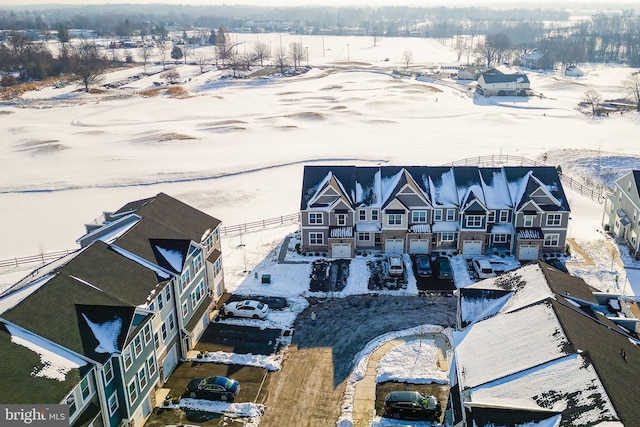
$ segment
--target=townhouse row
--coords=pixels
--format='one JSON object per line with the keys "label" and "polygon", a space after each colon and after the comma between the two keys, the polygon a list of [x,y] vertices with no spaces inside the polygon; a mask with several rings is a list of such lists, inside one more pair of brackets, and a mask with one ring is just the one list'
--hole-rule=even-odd
{"label": "townhouse row", "polygon": [[477,167],[379,166],[371,167],[349,166],[305,166],[304,171],[301,204],[301,251],[306,252],[324,252],[335,258],[350,258],[361,252],[376,250],[388,253],[428,254],[441,252],[474,255],[500,253],[514,255],[520,260],[534,260],[549,252],[563,252],[565,247],[570,210],[557,170],[553,167]]}
{"label": "townhouse row", "polygon": [[0,368],[0,391],[3,403],[57,403],[69,405],[70,426],[141,426],[156,404],[156,391],[168,378],[178,363],[196,343],[208,324],[217,302],[225,290],[223,276],[219,227],[221,222],[161,192],[154,197],[129,203],[114,212],[106,213],[98,220],[86,226],[88,232],[78,240],[81,249],[33,272],[0,295],[0,352],[5,356]]}

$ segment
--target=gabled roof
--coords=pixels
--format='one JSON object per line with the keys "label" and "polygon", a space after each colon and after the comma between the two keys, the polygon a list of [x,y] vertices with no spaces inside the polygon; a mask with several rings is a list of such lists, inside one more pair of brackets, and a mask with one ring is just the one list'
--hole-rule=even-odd
{"label": "gabled roof", "polygon": [[530,83],[527,74],[514,69],[502,66],[490,69],[482,73],[482,77],[485,83],[506,83],[511,82],[526,83]]}
{"label": "gabled roof", "polygon": [[[133,323],[136,307],[101,290],[98,285],[72,275],[73,269],[68,271],[63,267],[56,275],[45,284],[3,315],[5,319],[33,333],[58,344],[74,352],[100,362],[105,361],[111,354],[121,351]],[[108,341],[99,346],[95,343],[107,337],[103,335],[108,329]],[[88,338],[95,336],[94,341]]]}
{"label": "gabled roof", "polygon": [[566,196],[563,190],[562,184],[556,168],[548,166],[543,166],[539,167],[503,167],[512,198],[513,206],[519,209],[525,204],[532,199],[531,194],[539,190],[550,196],[550,199],[553,205],[542,205],[536,201],[537,205],[546,210],[570,211]]}
{"label": "gabled roof", "polygon": [[93,284],[105,293],[112,295],[129,304],[136,306],[145,304],[150,301],[149,297],[161,290],[168,281],[166,276],[160,278],[155,271],[133,261],[112,250],[109,246],[101,241],[96,241],[81,254],[64,266],[64,273],[79,278]]}
{"label": "gabled roof", "polygon": [[0,354],[2,354],[2,363],[0,363],[0,392],[3,396],[2,401],[6,404],[20,403],[39,404],[48,404],[61,402],[76,385],[93,365],[86,362],[69,352],[51,345],[32,335],[13,326],[0,321]]}
{"label": "gabled roof", "polygon": [[114,244],[149,261],[156,261],[154,250],[150,239],[163,240],[178,240],[182,241],[189,240],[201,244],[202,237],[206,235],[208,231],[215,229],[220,224],[219,220],[169,196],[160,192],[157,196],[137,202],[133,202],[126,205],[128,208],[135,207],[135,213],[143,219],[115,240]]}
{"label": "gabled roof", "polygon": [[355,166],[308,166],[304,166],[302,192],[300,209],[305,210],[313,207],[323,207],[319,205],[314,206],[314,202],[325,189],[330,187],[339,193],[337,197],[344,197],[347,203],[352,206],[355,196]]}

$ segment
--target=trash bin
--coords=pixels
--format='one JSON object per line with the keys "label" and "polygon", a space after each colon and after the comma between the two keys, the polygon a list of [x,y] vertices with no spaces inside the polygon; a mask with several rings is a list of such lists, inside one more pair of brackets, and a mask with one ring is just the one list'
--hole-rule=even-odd
{"label": "trash bin", "polygon": [[269,274],[263,274],[261,278],[261,283],[264,284],[270,284],[271,282],[271,275]]}

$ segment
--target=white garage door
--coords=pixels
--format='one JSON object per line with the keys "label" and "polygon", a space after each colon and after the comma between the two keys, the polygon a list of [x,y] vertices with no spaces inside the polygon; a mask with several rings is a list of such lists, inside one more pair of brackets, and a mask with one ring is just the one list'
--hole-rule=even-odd
{"label": "white garage door", "polygon": [[386,239],[385,242],[385,252],[389,254],[402,254],[404,251],[404,240],[400,239]]}
{"label": "white garage door", "polygon": [[332,245],[332,257],[335,258],[351,258],[351,244],[349,243],[335,243],[333,244]]}
{"label": "white garage door", "polygon": [[428,240],[422,239],[412,239],[411,241],[410,239],[410,244],[409,253],[414,254],[427,254],[428,252],[429,247]]}
{"label": "white garage door", "polygon": [[534,260],[538,259],[538,255],[539,247],[536,245],[522,245],[520,246],[519,255],[519,259],[522,260]]}
{"label": "white garage door", "polygon": [[463,254],[466,255],[481,255],[482,253],[482,241],[474,240],[464,240],[463,243]]}
{"label": "white garage door", "polygon": [[178,360],[177,353],[177,343],[168,351],[162,363],[164,381],[166,381],[169,377],[177,365]]}

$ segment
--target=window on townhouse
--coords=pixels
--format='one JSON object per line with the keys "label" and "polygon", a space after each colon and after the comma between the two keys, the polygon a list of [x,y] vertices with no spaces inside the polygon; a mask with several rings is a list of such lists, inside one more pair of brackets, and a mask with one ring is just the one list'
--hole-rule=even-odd
{"label": "window on townhouse", "polygon": [[465,218],[465,226],[468,228],[477,228],[482,227],[482,221],[483,217],[478,215],[467,215]]}
{"label": "window on townhouse", "polygon": [[453,242],[455,239],[455,233],[451,232],[445,232],[441,233],[441,241],[446,242]]}
{"label": "window on townhouse", "polygon": [[214,277],[219,275],[221,271],[221,259],[219,258],[214,262],[213,267],[213,269]]}
{"label": "window on townhouse", "polygon": [[487,219],[488,223],[495,223],[496,214],[496,210],[490,210],[488,214],[488,215]]}
{"label": "window on townhouse", "polygon": [[166,342],[168,334],[167,331],[167,327],[166,323],[163,323],[161,326],[161,333],[163,341],[164,342]]}
{"label": "window on townhouse", "polygon": [[150,324],[146,324],[144,327],[143,331],[144,335],[144,341],[145,345],[149,344],[149,343],[151,340],[152,339],[151,328]]}
{"label": "window on townhouse", "polygon": [[544,241],[544,246],[547,247],[557,247],[559,243],[559,234],[556,234],[552,233],[550,234],[545,234]]}
{"label": "window on townhouse", "polygon": [[345,226],[347,222],[347,215],[345,214],[336,214],[336,222],[338,226]]}
{"label": "window on townhouse", "polygon": [[434,211],[434,221],[442,221],[443,219],[443,210],[441,209],[437,209],[435,210]]}
{"label": "window on townhouse", "polygon": [[500,218],[499,222],[502,223],[510,222],[509,221],[509,211],[507,210],[501,210],[500,213]]}
{"label": "window on townhouse", "polygon": [[158,296],[157,301],[159,311],[160,310],[162,310],[164,306],[163,298],[163,294],[161,292]]}
{"label": "window on townhouse", "polygon": [[147,384],[147,378],[145,366],[142,366],[142,367],[138,373],[138,377],[140,389],[141,391],[144,390]]}
{"label": "window on townhouse", "polygon": [[219,234],[219,230],[220,229],[216,228],[213,233],[214,239],[214,244],[218,242],[220,239]]}
{"label": "window on townhouse", "polygon": [[375,209],[371,211],[371,220],[374,221],[378,221],[379,219],[378,211],[379,210]]}
{"label": "window on townhouse", "polygon": [[138,396],[138,393],[136,384],[136,380],[135,378],[129,383],[128,388],[128,390],[129,400],[132,405],[134,404]]}
{"label": "window on townhouse", "polygon": [[370,241],[371,239],[370,233],[358,233],[358,240],[363,242]]}
{"label": "window on townhouse", "polygon": [[450,221],[455,221],[455,209],[447,209],[446,216],[446,221],[452,222]]}
{"label": "window on townhouse", "polygon": [[308,220],[309,224],[314,224],[316,225],[323,224],[323,220],[322,213],[309,212],[308,216]]}
{"label": "window on townhouse", "polygon": [[160,342],[158,333],[154,333],[154,346],[156,350],[158,350],[160,346]]}
{"label": "window on townhouse", "polygon": [[112,359],[109,359],[104,365],[104,373],[105,385],[109,384],[114,377],[113,367],[112,363]]}
{"label": "window on townhouse", "polygon": [[309,244],[314,245],[320,245],[324,244],[323,241],[323,234],[321,233],[309,233]]}
{"label": "window on townhouse", "polygon": [[635,223],[637,218],[637,211],[634,207],[633,217],[632,218],[632,222]]}
{"label": "window on townhouse", "polygon": [[212,249],[213,245],[213,236],[211,233],[206,239],[204,243],[206,247],[207,251],[209,251]]}
{"label": "window on townhouse", "polygon": [[182,304],[182,317],[185,318],[187,317],[188,313],[188,305],[187,301],[184,301]]}
{"label": "window on townhouse", "polygon": [[113,391],[115,392],[108,398],[109,416],[111,417],[115,414],[119,407],[118,397],[117,395],[117,391]]}
{"label": "window on townhouse", "polygon": [[549,226],[557,226],[561,225],[561,218],[562,218],[561,214],[548,214],[547,216],[546,225]]}
{"label": "window on townhouse", "polygon": [[508,239],[508,235],[506,234],[494,234],[493,237],[493,243],[498,244],[507,243]]}
{"label": "window on townhouse", "polygon": [[387,217],[387,224],[390,225],[401,225],[402,223],[402,214],[388,214]]}
{"label": "window on townhouse", "polygon": [[206,293],[204,281],[202,280],[195,289],[191,292],[192,309],[196,309],[195,308],[199,303],[205,295]]}
{"label": "window on townhouse", "polygon": [[129,368],[132,364],[132,360],[131,351],[129,347],[125,350],[124,355],[124,362],[125,370]]}
{"label": "window on townhouse", "polygon": [[366,221],[366,210],[364,209],[360,209],[359,212],[359,221]]}
{"label": "window on townhouse", "polygon": [[136,357],[138,357],[140,353],[141,353],[143,348],[142,343],[142,339],[140,334],[138,334],[134,339],[134,352]]}
{"label": "window on townhouse", "polygon": [[149,304],[149,310],[151,311],[155,311],[155,302],[153,302]]}
{"label": "window on townhouse", "polygon": [[427,220],[427,212],[425,211],[413,211],[412,214],[412,222],[415,223],[425,223]]}
{"label": "window on townhouse", "polygon": [[533,227],[535,216],[533,215],[524,215],[523,220],[523,226],[526,227]]}
{"label": "window on townhouse", "polygon": [[194,270],[194,272],[198,272],[201,268],[203,264],[202,263],[202,254],[199,249],[198,251],[193,257],[192,263]]}
{"label": "window on townhouse", "polygon": [[150,378],[154,376],[156,372],[157,369],[155,360],[155,356],[152,354],[147,361],[147,364]]}
{"label": "window on townhouse", "polygon": [[637,240],[637,236],[635,231],[632,231],[630,239],[631,244],[635,247],[636,245]]}
{"label": "window on townhouse", "polygon": [[91,385],[89,379],[90,378],[84,377],[80,384],[80,389],[83,402],[90,396],[91,392]]}
{"label": "window on townhouse", "polygon": [[167,321],[169,328],[170,331],[173,331],[175,327],[175,323],[173,313],[172,313],[168,316]]}
{"label": "window on townhouse", "polygon": [[66,401],[69,407],[69,416],[72,417],[75,413],[77,410],[77,405],[74,392],[71,395],[67,397]]}
{"label": "window on townhouse", "polygon": [[171,287],[169,286],[168,285],[165,289],[165,298],[167,302],[171,300]]}
{"label": "window on townhouse", "polygon": [[184,291],[188,286],[191,280],[191,273],[189,268],[188,267],[182,272],[181,277],[181,291],[184,292]]}

